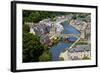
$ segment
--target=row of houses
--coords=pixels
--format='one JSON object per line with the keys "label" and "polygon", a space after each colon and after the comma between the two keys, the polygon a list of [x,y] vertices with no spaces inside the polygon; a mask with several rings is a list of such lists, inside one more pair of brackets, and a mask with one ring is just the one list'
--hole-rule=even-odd
{"label": "row of houses", "polygon": [[[30,26],[30,33],[33,33],[34,35],[38,35],[40,37],[40,41],[43,44],[51,45],[51,42],[53,42],[51,41],[51,36],[52,38],[55,37],[54,35],[56,35],[56,34],[61,34],[61,32],[63,31],[63,26],[60,24],[59,23],[56,23],[52,21],[52,22],[50,18],[47,19],[45,19],[41,21],[39,23],[36,23]],[[53,36],[53,37],[52,37]]]}
{"label": "row of houses", "polygon": [[67,53],[69,61],[70,60],[77,60],[86,59],[90,59],[91,57],[91,45],[88,43],[92,40],[90,39],[91,29],[91,15],[89,15],[85,18],[83,18],[87,21],[83,21],[83,19],[79,18],[75,19],[77,20],[73,20],[69,23],[76,28],[81,32],[81,36],[83,36],[80,38],[84,38],[82,39],[87,40],[87,43],[89,44],[85,45],[77,45],[76,47],[69,49],[68,48],[68,53]]}
{"label": "row of houses", "polygon": [[74,20],[72,20],[70,21],[70,25],[71,25],[81,32],[83,33],[80,33],[84,36],[81,38],[86,39],[89,41],[90,41],[91,29],[91,18],[89,14],[86,18],[83,18],[87,20],[88,21],[83,21],[82,19],[78,18]]}
{"label": "row of houses", "polygon": [[74,48],[68,49],[68,60],[77,60],[86,59],[90,59],[91,55],[91,46],[89,45],[78,45]]}

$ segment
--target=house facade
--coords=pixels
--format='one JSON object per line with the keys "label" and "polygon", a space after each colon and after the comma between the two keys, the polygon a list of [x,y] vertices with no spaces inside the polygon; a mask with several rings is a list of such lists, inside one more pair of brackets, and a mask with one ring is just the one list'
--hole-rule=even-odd
{"label": "house facade", "polygon": [[86,59],[90,59],[91,55],[91,51],[90,47],[91,49],[90,45],[79,45],[74,48],[69,49],[68,52],[68,59],[71,60],[77,60]]}

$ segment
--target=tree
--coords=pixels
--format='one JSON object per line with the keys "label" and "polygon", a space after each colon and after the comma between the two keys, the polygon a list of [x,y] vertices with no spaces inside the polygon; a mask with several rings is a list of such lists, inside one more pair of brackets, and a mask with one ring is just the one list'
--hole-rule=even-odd
{"label": "tree", "polygon": [[37,10],[37,12],[32,12],[29,16],[30,22],[35,22],[36,23],[40,21],[40,14]]}
{"label": "tree", "polygon": [[38,61],[38,57],[42,54],[43,50],[43,44],[42,46],[39,40],[38,36],[25,32],[23,34],[23,62],[29,62]]}
{"label": "tree", "polygon": [[74,14],[72,18],[72,19],[76,19],[77,18],[75,14]]}
{"label": "tree", "polygon": [[23,25],[23,31],[25,32],[29,32],[30,30],[29,25]]}
{"label": "tree", "polygon": [[[51,56],[48,50],[49,50],[47,46],[41,44],[40,41],[39,37],[30,33],[26,32],[24,32],[23,35],[23,62],[34,62],[43,61],[47,61],[51,60]],[[43,59],[43,57],[44,57],[44,58]]]}
{"label": "tree", "polygon": [[30,18],[28,17],[23,17],[23,24],[25,24],[25,22],[30,22]]}
{"label": "tree", "polygon": [[23,10],[23,24],[26,22],[30,22],[30,20],[29,15],[30,15],[32,11],[28,10]]}
{"label": "tree", "polygon": [[51,60],[51,56],[49,51],[47,51],[43,52],[43,54],[39,57],[39,61],[50,61]]}

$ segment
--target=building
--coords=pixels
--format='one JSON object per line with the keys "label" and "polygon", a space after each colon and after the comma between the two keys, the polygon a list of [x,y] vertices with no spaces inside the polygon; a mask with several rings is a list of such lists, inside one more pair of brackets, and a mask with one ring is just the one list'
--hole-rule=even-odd
{"label": "building", "polygon": [[30,29],[30,33],[34,34],[35,36],[35,32],[33,27],[31,25]]}
{"label": "building", "polygon": [[69,49],[68,52],[68,59],[71,60],[80,60],[85,58],[86,56],[88,60],[89,58],[90,60],[91,54],[91,49],[90,45],[79,45],[74,48]]}

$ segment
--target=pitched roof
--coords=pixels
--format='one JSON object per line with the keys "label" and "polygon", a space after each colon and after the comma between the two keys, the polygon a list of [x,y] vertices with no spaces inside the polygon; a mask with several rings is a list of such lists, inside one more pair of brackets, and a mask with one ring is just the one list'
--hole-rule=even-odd
{"label": "pitched roof", "polygon": [[90,51],[90,45],[78,45],[77,47],[69,49],[68,51],[71,52],[79,52]]}

